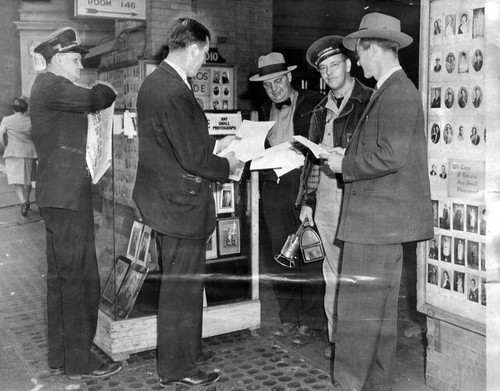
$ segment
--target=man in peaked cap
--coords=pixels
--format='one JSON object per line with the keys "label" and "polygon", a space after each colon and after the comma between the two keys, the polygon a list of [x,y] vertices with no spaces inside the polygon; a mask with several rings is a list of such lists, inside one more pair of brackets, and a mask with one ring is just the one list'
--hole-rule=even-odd
{"label": "man in peaked cap", "polygon": [[345,149],[338,149],[334,153],[322,155],[333,172],[341,173],[345,186],[338,236],[344,243],[341,278],[338,302],[338,322],[334,369],[335,389],[345,391],[392,390],[392,368],[396,353],[398,296],[403,262],[403,243],[426,240],[433,237],[432,213],[427,164],[427,151],[422,104],[419,93],[399,64],[398,50],[411,44],[413,38],[401,32],[400,20],[377,12],[364,15],[358,30],[342,39],[344,46],[354,51],[366,78],[377,79],[376,91],[364,111]]}
{"label": "man in peaked cap", "polygon": [[[261,82],[269,98],[259,110],[259,120],[277,121],[266,138],[266,147],[272,147],[292,140],[293,135],[301,135],[307,138],[312,111],[322,98],[322,94],[305,90],[295,90],[291,84],[292,76],[290,72],[296,69],[295,65],[287,66],[282,53],[272,52],[258,59],[258,74],[250,77],[250,81]],[[300,258],[296,263],[296,268],[290,269],[280,266],[271,259],[266,264],[268,271],[276,276],[273,287],[278,301],[281,324],[274,334],[280,336],[295,336],[293,343],[302,344],[311,342],[317,330],[321,330],[325,321],[322,305],[324,284],[321,273],[321,262],[304,264]],[[278,178],[274,170],[261,172],[263,213],[270,236],[273,255],[279,255],[288,235],[296,232],[300,225],[298,204],[296,204],[300,181],[301,169],[297,168]]]}
{"label": "man in peaked cap", "polygon": [[56,31],[34,48],[34,52],[42,55],[47,64],[47,72],[37,75],[31,91],[31,115],[33,136],[38,155],[37,184],[37,203],[46,226],[47,289],[48,337],[48,363],[52,374],[65,374],[71,379],[99,378],[117,373],[121,368],[120,364],[104,363],[90,351],[96,331],[100,292],[100,283],[95,249],[91,178],[86,164],[87,114],[109,107],[117,96],[110,86],[99,83],[88,89],[74,84],[80,77],[82,55],[88,51],[80,45],[76,31],[68,27]]}
{"label": "man in peaked cap", "polygon": [[[309,139],[330,149],[337,147],[345,148],[351,137],[357,122],[370,98],[372,91],[350,75],[352,64],[342,43],[343,37],[336,35],[321,37],[309,47],[306,53],[307,62],[319,71],[321,77],[331,90],[314,109],[309,132]],[[325,282],[324,308],[327,316],[329,345],[325,351],[325,357],[332,359],[336,337],[337,315],[337,295],[342,243],[336,239],[344,184],[340,175],[333,172],[310,152],[303,169],[303,179],[300,193],[302,197],[300,218],[302,222],[307,218],[311,225],[316,224],[326,252],[326,257],[323,263],[323,275]]]}

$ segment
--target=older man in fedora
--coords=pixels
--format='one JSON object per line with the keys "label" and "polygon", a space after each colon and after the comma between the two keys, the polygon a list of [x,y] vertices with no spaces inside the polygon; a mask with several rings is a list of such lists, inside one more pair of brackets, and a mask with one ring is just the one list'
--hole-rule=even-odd
{"label": "older man in fedora", "polygon": [[[336,35],[321,37],[309,47],[306,53],[307,62],[319,71],[321,77],[331,90],[315,108],[312,117],[309,133],[309,139],[330,149],[340,147],[345,148],[359,119],[373,91],[351,76],[350,72],[352,64],[342,43],[343,37]],[[301,190],[302,204],[300,219],[309,221],[311,225],[316,225],[323,242],[326,254],[323,264],[323,274],[325,281],[324,309],[327,317],[329,345],[325,351],[325,358],[332,358],[336,336],[337,310],[337,295],[342,242],[336,240],[344,184],[340,175],[333,172],[310,152],[303,169],[303,178]]]}
{"label": "older man in fedora", "polygon": [[413,38],[401,32],[400,20],[377,12],[364,15],[358,31],[344,37],[343,45],[354,51],[366,77],[377,79],[376,91],[364,111],[346,148],[322,156],[334,172],[341,173],[345,186],[338,238],[344,241],[344,249],[338,305],[338,321],[334,376],[336,390],[392,390],[392,367],[396,352],[398,296],[403,262],[403,243],[426,240],[433,237],[432,211],[427,166],[426,140],[422,105],[419,93],[399,64],[398,50],[411,44]]}
{"label": "older man in fedora", "polygon": [[[272,52],[259,58],[258,63],[258,73],[249,78],[253,82],[261,82],[269,99],[259,108],[259,119],[276,121],[266,140],[266,147],[271,147],[292,140],[293,135],[308,136],[311,115],[315,106],[319,103],[323,96],[322,94],[305,90],[295,90],[291,85],[292,78],[291,71],[297,68],[295,65],[287,66],[282,53]],[[311,341],[317,331],[323,328],[325,321],[322,302],[324,286],[320,262],[304,263],[299,259],[294,269],[286,269],[270,259],[266,265],[268,270],[273,276],[273,286],[279,306],[279,313],[281,324],[273,334],[280,336],[294,336],[293,342],[297,344],[305,344]],[[279,254],[288,236],[296,231],[300,225],[298,204],[296,204],[300,182],[301,170],[298,168],[278,178],[272,169],[261,174],[261,178],[263,182],[262,193],[263,213],[270,236],[273,255]]]}

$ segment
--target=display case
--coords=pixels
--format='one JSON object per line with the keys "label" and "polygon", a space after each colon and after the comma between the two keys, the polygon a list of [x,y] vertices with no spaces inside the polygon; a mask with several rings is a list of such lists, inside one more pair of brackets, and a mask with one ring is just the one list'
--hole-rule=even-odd
{"label": "display case", "polygon": [[489,216],[495,216],[500,185],[500,174],[497,168],[500,152],[497,126],[499,119],[498,104],[500,97],[498,75],[498,36],[500,25],[496,17],[487,17],[488,6],[491,15],[498,14],[498,3],[481,0],[468,1],[437,0],[422,2],[420,83],[427,121],[429,168],[435,236],[420,248],[419,279],[419,310],[429,315],[486,336],[486,316],[488,304],[488,287],[499,281],[498,262],[499,237],[496,225]]}
{"label": "display case", "polygon": [[[130,354],[156,348],[158,299],[162,273],[155,232],[141,222],[132,198],[138,159],[138,140],[137,136],[135,106],[138,91],[144,77],[156,68],[157,63],[145,60],[134,60],[99,68],[99,78],[113,84],[118,92],[114,117],[112,166],[94,188],[94,196],[97,249],[102,291],[97,332],[95,342],[113,361],[126,360]],[[216,228],[207,243],[207,271],[204,296],[203,338],[245,329],[255,329],[260,327],[260,304],[258,290],[258,204],[258,173],[250,173],[240,181],[214,185],[217,219]],[[234,67],[219,65],[215,68],[205,67],[200,70],[200,76],[207,72],[212,80],[206,86],[214,96],[207,95],[199,98],[211,104],[216,97],[213,92],[215,86],[219,86],[219,92],[224,94],[224,88],[228,88],[228,107],[235,107]],[[221,111],[216,115],[212,114],[211,123],[216,138],[235,131],[243,114],[234,111],[225,113]],[[219,75],[219,83],[213,80],[215,74]]]}

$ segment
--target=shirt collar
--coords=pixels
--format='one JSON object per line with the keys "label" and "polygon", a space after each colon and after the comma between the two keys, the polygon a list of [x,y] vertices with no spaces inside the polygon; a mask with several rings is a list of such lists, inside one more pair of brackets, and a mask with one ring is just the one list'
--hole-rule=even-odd
{"label": "shirt collar", "polygon": [[184,70],[182,69],[177,65],[170,61],[166,59],[164,61],[174,69],[179,75],[189,88],[191,89],[191,87],[187,79],[187,76]]}
{"label": "shirt collar", "polygon": [[402,69],[402,67],[401,66],[397,66],[390,69],[377,81],[376,88],[379,89],[383,84],[391,75],[397,71]]}

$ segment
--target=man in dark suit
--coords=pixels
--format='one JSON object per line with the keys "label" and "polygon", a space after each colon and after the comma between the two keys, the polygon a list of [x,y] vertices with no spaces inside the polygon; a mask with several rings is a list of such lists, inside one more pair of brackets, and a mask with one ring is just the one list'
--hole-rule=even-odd
{"label": "man in dark suit", "polygon": [[139,153],[137,177],[133,193],[133,198],[145,223],[157,232],[160,244],[163,275],[159,299],[158,330],[158,370],[160,385],[165,387],[176,383],[191,386],[207,385],[218,380],[220,374],[213,372],[202,372],[198,365],[213,358],[213,352],[202,352],[202,312],[205,265],[205,244],[215,228],[215,207],[213,193],[214,182],[227,182],[231,170],[242,167],[242,163],[234,157],[234,153],[222,158],[213,154],[226,143],[217,143],[208,134],[207,118],[192,92],[188,79],[194,77],[204,62],[209,48],[210,33],[205,26],[193,19],[186,18],[176,20],[167,32],[168,56],[143,82],[139,91],[137,105],[138,117]]}
{"label": "man in dark suit", "polygon": [[333,172],[341,172],[345,187],[338,238],[344,241],[342,272],[338,303],[338,326],[334,368],[335,390],[392,390],[392,367],[396,352],[398,296],[403,262],[403,243],[431,239],[433,235],[432,213],[427,163],[427,144],[424,129],[425,124],[421,100],[418,91],[399,65],[398,50],[411,44],[412,38],[401,32],[400,20],[380,13],[369,13],[362,18],[359,30],[345,37],[342,44],[354,51],[366,77],[377,79],[377,90],[368,104],[345,151],[323,155]]}
{"label": "man in dark suit", "polygon": [[[269,99],[259,109],[259,120],[276,122],[266,137],[266,147],[272,147],[293,140],[293,135],[301,135],[307,138],[312,111],[323,97],[320,93],[304,90],[295,90],[291,84],[292,76],[290,72],[296,69],[295,65],[287,66],[282,53],[272,52],[259,58],[258,63],[259,73],[250,77],[250,81],[261,82]],[[277,264],[273,259],[266,263],[266,268],[276,277],[273,288],[277,298],[281,325],[273,334],[280,336],[298,335],[292,341],[299,345],[311,342],[317,330],[321,330],[325,322],[323,307],[323,282],[320,262],[304,263],[299,258],[294,269],[287,269]],[[289,234],[296,232],[301,223],[296,202],[299,189],[301,169],[297,168],[278,178],[274,170],[261,173],[262,186],[262,199],[264,218],[270,235],[273,255],[278,255]]]}
{"label": "man in dark suit", "polygon": [[80,45],[75,29],[63,28],[53,33],[33,50],[43,57],[47,65],[47,72],[38,75],[31,90],[31,116],[34,140],[38,155],[37,186],[37,202],[46,226],[47,282],[48,342],[48,363],[53,374],[64,374],[73,379],[103,377],[118,372],[122,367],[118,364],[104,363],[90,351],[96,331],[100,291],[100,286],[94,238],[94,226],[92,200],[91,178],[86,164],[87,114],[109,107],[115,100],[116,94],[110,86],[99,83],[88,89],[74,84],[80,77],[82,55],[88,51]]}
{"label": "man in dark suit", "polygon": [[[340,146],[345,148],[363,111],[373,91],[361,83],[350,75],[352,63],[342,42],[343,37],[336,35],[321,37],[309,47],[306,53],[307,62],[317,69],[330,90],[329,92],[315,108],[311,120],[309,135],[311,141],[329,148]],[[342,243],[336,239],[344,185],[340,176],[332,171],[311,153],[308,153],[302,174],[303,178],[300,193],[302,197],[300,218],[303,222],[306,218],[312,226],[316,225],[322,240],[326,255],[323,264],[323,274],[325,281],[324,310],[327,317],[329,344],[325,351],[325,357],[332,358],[336,339],[337,299]]]}

